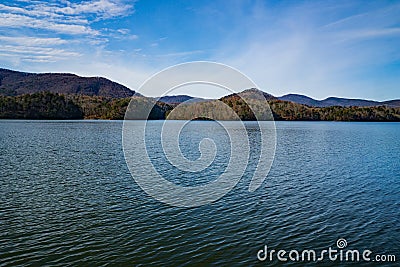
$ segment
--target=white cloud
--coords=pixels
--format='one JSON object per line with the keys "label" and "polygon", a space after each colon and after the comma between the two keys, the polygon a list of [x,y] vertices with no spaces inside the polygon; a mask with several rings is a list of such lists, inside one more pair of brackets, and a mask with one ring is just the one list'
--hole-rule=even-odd
{"label": "white cloud", "polygon": [[100,0],[96,0],[94,1],[85,1],[78,3],[72,3],[69,1],[64,1],[63,5],[58,4],[58,5],[43,1],[29,2],[32,4],[25,7],[25,8],[0,4],[0,10],[19,14],[23,14],[31,16],[39,16],[56,17],[62,15],[71,15],[94,14],[100,17],[105,18],[109,18],[117,16],[124,16],[130,14],[133,10],[133,4],[125,4],[120,1]]}
{"label": "white cloud", "polygon": [[10,62],[14,65],[18,65],[23,62],[50,63],[68,59],[80,57],[82,54],[72,51],[68,51],[64,49],[55,48],[51,47],[42,47],[42,45],[60,45],[65,41],[58,38],[49,38],[17,37],[0,37],[0,41],[7,43],[11,43],[4,45],[0,44],[0,53],[3,59]]}
{"label": "white cloud", "polygon": [[190,56],[192,55],[204,53],[204,51],[202,50],[195,50],[193,51],[185,51],[179,52],[169,53],[157,55],[153,56],[156,57],[175,57],[173,58],[180,57]]}
{"label": "white cloud", "polygon": [[0,45],[0,51],[7,52],[22,54],[26,54],[56,56],[68,57],[79,56],[80,54],[76,52],[67,51],[63,49],[50,48],[46,47],[25,46],[7,45]]}
{"label": "white cloud", "polygon": [[54,21],[74,23],[81,24],[89,24],[88,20],[81,17],[75,16],[66,16],[62,14],[58,14],[54,12],[44,10],[44,9],[37,7],[39,6],[40,7],[44,5],[40,2],[37,6],[32,5],[24,8],[13,6],[8,6],[1,4],[0,5],[0,11],[2,11],[2,13],[11,14],[16,14],[23,15],[36,18],[40,18],[44,19],[55,22]]}
{"label": "white cloud", "polygon": [[89,13],[95,14],[104,18],[109,18],[119,16],[124,16],[128,14],[132,10],[133,6],[128,4],[124,4],[117,1],[101,0],[95,1],[90,1],[79,3],[79,4],[67,2],[67,7],[56,8],[50,7],[46,7],[44,8],[57,13],[61,13],[69,15],[85,14],[91,14]]}
{"label": "white cloud", "polygon": [[129,29],[122,28],[118,29],[104,28],[102,29],[102,33],[110,37],[118,39],[127,40],[136,40],[140,37],[138,35],[132,34],[131,33]]}
{"label": "white cloud", "polygon": [[5,41],[3,42],[10,43],[20,45],[33,46],[54,45],[58,45],[65,44],[68,42],[67,41],[60,38],[40,38],[36,37],[20,36],[16,37],[8,36],[0,36],[0,41]]}
{"label": "white cloud", "polygon": [[[133,4],[125,4],[119,1],[103,0],[96,0],[94,1],[86,1],[78,3],[72,3],[66,0],[63,5],[49,3],[45,1],[35,2],[25,7],[11,6],[0,4],[0,27],[29,28],[54,31],[58,33],[73,34],[82,34],[97,35],[101,33],[87,25],[90,24],[89,18],[94,21],[104,19],[120,16],[125,16],[133,12]],[[90,14],[94,15],[94,18],[86,17]]]}
{"label": "white cloud", "polygon": [[128,29],[118,29],[117,32],[118,32],[125,35],[130,33],[130,30]]}
{"label": "white cloud", "polygon": [[345,31],[335,34],[338,41],[355,41],[361,39],[371,39],[385,37],[396,37],[396,36],[400,37],[400,28],[383,28],[379,29],[369,28],[370,29],[365,29],[353,30]]}
{"label": "white cloud", "polygon": [[54,31],[59,33],[72,34],[85,34],[98,35],[99,31],[93,29],[87,26],[75,24],[56,23],[47,20],[39,19],[27,16],[16,14],[0,13],[0,27],[4,27],[19,28],[24,27],[37,29]]}

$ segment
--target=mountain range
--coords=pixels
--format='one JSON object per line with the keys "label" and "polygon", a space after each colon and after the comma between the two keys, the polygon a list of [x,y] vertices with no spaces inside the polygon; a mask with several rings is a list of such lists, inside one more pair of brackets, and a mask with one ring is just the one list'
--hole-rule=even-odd
{"label": "mountain range", "polygon": [[173,96],[165,96],[157,98],[159,102],[160,101],[169,104],[179,104],[185,102],[190,103],[197,102],[201,102],[209,100],[207,99],[189,96],[187,95],[175,95]]}
{"label": "mountain range", "polygon": [[288,101],[300,104],[317,107],[343,106],[344,107],[357,106],[361,107],[362,106],[378,106],[383,105],[393,107],[400,107],[400,100],[393,100],[380,102],[378,101],[359,99],[351,99],[334,97],[330,97],[323,100],[316,100],[310,97],[302,95],[296,94],[288,94],[277,98],[280,100]]}
{"label": "mountain range", "polygon": [[[323,100],[317,100],[307,96],[298,94],[288,94],[278,97],[272,95],[261,91],[264,96],[266,100],[278,100],[287,101],[312,107],[330,107],[334,106],[349,107],[353,106],[358,107],[386,106],[391,107],[400,107],[400,99],[395,100],[383,101],[377,101],[361,99],[351,99],[334,97],[330,97]],[[177,104],[182,103],[187,101],[192,102],[200,102],[210,100],[208,99],[200,98],[196,98],[186,95],[177,95],[175,96],[166,96],[159,98],[159,102],[160,101],[170,104]],[[254,93],[257,89],[251,88],[253,89],[246,89],[240,93],[247,95]]]}
{"label": "mountain range", "polygon": [[[7,96],[15,96],[40,92],[47,92],[65,94],[95,96],[113,98],[125,98],[140,94],[132,90],[125,86],[102,77],[82,77],[74,74],[66,73],[40,73],[42,74],[22,72],[0,68],[0,95]],[[312,107],[328,107],[335,106],[348,107],[352,106],[359,107],[383,106],[394,107],[400,107],[400,99],[385,101],[381,102],[377,101],[361,99],[351,99],[334,97],[330,97],[323,100],[317,100],[307,96],[298,94],[289,94],[278,97],[272,95],[261,91],[264,96],[267,100],[278,100],[287,101]],[[186,95],[179,95],[175,96],[163,96],[158,100],[168,104],[177,104],[188,101],[191,102],[197,102],[208,101],[209,99],[198,98]],[[241,94],[250,94],[260,90],[252,88],[243,91]]]}

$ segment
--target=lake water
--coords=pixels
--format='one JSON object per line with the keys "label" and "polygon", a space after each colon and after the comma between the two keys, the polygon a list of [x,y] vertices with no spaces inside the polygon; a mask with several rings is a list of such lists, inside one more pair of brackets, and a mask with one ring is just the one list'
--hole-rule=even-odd
{"label": "lake water", "polygon": [[[255,166],[251,161],[243,177],[232,191],[216,202],[195,208],[178,208],[157,201],[145,193],[132,178],[125,161],[122,146],[122,121],[0,121],[0,266],[16,265],[25,266],[91,266],[106,265],[129,266],[200,266],[205,265],[228,266],[267,266],[272,262],[257,260],[257,253],[267,245],[269,249],[297,250],[312,249],[319,251],[335,246],[339,238],[347,239],[347,249],[371,250],[374,254],[396,255],[397,265],[400,260],[400,123],[298,122],[277,122],[277,143],[275,159],[269,174],[260,188],[251,194],[247,189]],[[224,149],[224,131],[210,131],[215,122],[195,121],[182,132],[182,153],[192,160],[199,156],[198,141],[204,137],[215,138],[218,149]],[[205,172],[185,174],[159,159],[156,168],[165,174],[170,181],[187,185],[206,183],[216,178],[226,166],[227,158],[217,154],[216,161]],[[257,130],[249,121],[248,128],[252,153],[257,153]],[[346,263],[324,261],[324,266],[335,266]],[[283,264],[274,257],[274,264]],[[396,266],[387,263],[376,266]],[[162,122],[153,121],[155,127]]]}

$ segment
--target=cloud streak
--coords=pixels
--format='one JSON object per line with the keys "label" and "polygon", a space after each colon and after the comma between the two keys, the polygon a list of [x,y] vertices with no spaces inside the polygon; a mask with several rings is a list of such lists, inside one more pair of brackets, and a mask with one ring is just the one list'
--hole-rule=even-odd
{"label": "cloud streak", "polygon": [[95,16],[91,20],[96,21],[116,17],[125,16],[133,12],[133,6],[128,4],[123,4],[119,2],[107,0],[97,0],[78,3],[72,3],[66,0],[63,6],[50,4],[46,2],[39,2],[25,7],[11,6],[0,4],[0,27],[5,27],[22,28],[24,27],[45,30],[54,31],[58,33],[73,34],[79,34],[98,35],[101,33],[87,25],[91,23],[86,15],[91,14]]}
{"label": "cloud streak", "polygon": [[133,6],[129,4],[123,4],[119,2],[115,1],[103,0],[99,0],[97,1],[91,1],[83,2],[78,4],[67,1],[67,6],[65,7],[40,6],[40,10],[49,12],[54,13],[59,13],[67,15],[94,14],[103,19],[119,16],[126,16],[133,8]]}
{"label": "cloud streak", "polygon": [[68,42],[67,41],[60,38],[47,38],[29,37],[23,36],[25,37],[16,37],[4,36],[0,36],[0,41],[3,41],[7,43],[22,45],[31,46],[52,45],[58,45],[65,44]]}
{"label": "cloud streak", "polygon": [[80,34],[99,35],[100,33],[99,31],[95,30],[90,27],[82,25],[76,24],[69,24],[53,22],[49,20],[45,20],[27,16],[15,14],[0,13],[0,27],[17,28],[27,28],[38,29],[57,32],[57,33],[68,34]]}
{"label": "cloud streak", "polygon": [[[129,15],[133,12],[133,4],[125,4],[119,1],[101,0],[96,1],[88,1],[77,3],[73,3],[69,1],[63,1],[62,4],[53,4],[46,1],[37,1],[32,4],[25,7],[11,6],[0,4],[0,11],[5,11],[10,13],[21,14],[38,17],[65,18],[65,16],[79,16],[87,14],[95,14],[99,19],[104,19]],[[84,18],[81,22],[88,22]]]}
{"label": "cloud streak", "polygon": [[[78,3],[67,1],[63,1],[58,3],[45,1],[29,1],[24,5],[20,5],[16,3],[12,5],[0,4],[0,31],[8,32],[0,37],[0,49],[7,58],[14,56],[13,62],[18,64],[25,61],[32,62],[54,62],[58,60],[63,60],[73,57],[81,56],[82,52],[73,50],[82,50],[83,46],[76,45],[82,43],[92,46],[96,46],[97,49],[108,42],[108,35],[116,35],[102,28],[93,28],[92,23],[113,18],[126,16],[134,12],[133,4],[126,4],[117,0],[94,0],[92,1],[83,1]],[[119,37],[133,40],[138,38],[137,35],[129,34],[127,30],[123,30],[118,33]],[[60,49],[61,44],[64,48]]]}

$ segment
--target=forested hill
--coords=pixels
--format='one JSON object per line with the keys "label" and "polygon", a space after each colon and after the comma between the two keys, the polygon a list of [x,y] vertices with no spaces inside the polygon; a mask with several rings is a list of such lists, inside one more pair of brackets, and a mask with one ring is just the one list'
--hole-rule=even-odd
{"label": "forested hill", "polygon": [[[39,92],[31,94],[27,94],[16,96],[0,96],[0,119],[97,119],[120,120],[124,119],[125,112],[132,98],[136,101],[137,107],[154,102],[151,98],[140,96],[121,98],[115,98],[99,96],[91,96],[75,94],[66,95],[48,92]],[[172,106],[158,101],[148,119],[165,119],[167,111],[172,109]]]}
{"label": "forested hill", "polygon": [[14,96],[46,91],[49,92],[63,94],[72,94],[107,97],[118,98],[123,98],[132,96],[135,92],[120,84],[101,77],[81,77],[73,74],[61,73],[47,73],[39,74],[14,71],[0,68],[0,95],[9,96]]}
{"label": "forested hill", "polygon": [[[130,108],[141,110],[154,102],[151,98],[136,96],[132,98],[116,98],[96,96],[54,94],[49,92],[40,92],[32,94],[27,94],[19,96],[0,96],[0,119],[120,119],[124,119],[125,112],[131,100],[134,101]],[[387,106],[365,107],[313,107],[276,99],[268,99],[274,120],[301,121],[400,121],[400,108],[392,108]],[[148,119],[170,119],[187,120],[206,119],[211,114],[217,114],[218,120],[231,120],[232,118],[227,110],[222,108],[217,102],[222,101],[234,111],[243,120],[255,120],[254,114],[239,95],[231,95],[217,100],[213,100],[179,105],[178,112],[175,106],[158,101]],[[265,103],[265,99],[249,99],[258,110],[253,110],[258,114],[262,113]]]}

